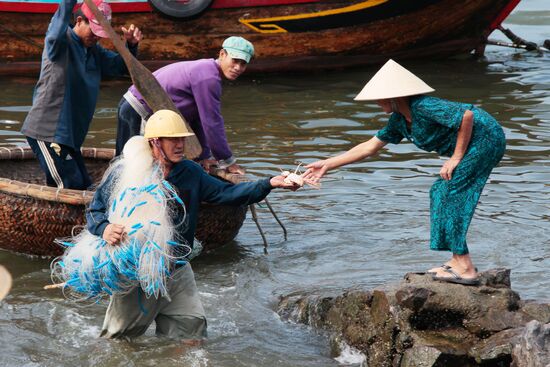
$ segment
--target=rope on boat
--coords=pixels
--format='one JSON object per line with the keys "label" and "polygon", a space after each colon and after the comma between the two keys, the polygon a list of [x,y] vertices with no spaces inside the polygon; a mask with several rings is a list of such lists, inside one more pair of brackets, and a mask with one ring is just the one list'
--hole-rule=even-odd
{"label": "rope on boat", "polygon": [[501,25],[498,28],[501,32],[509,38],[514,44],[523,45],[524,45],[527,50],[529,51],[538,50],[538,46],[536,43],[528,41],[516,35],[509,29],[505,28]]}
{"label": "rope on boat", "polygon": [[266,197],[264,200],[269,210],[275,219],[281,227],[283,229],[284,237],[285,242],[287,239],[287,230],[281,220],[280,220]]}
{"label": "rope on boat", "polygon": [[545,40],[544,45],[539,47],[535,42],[531,42],[524,39],[520,37],[515,34],[509,29],[499,26],[498,28],[512,43],[503,42],[501,41],[488,39],[485,44],[507,47],[515,48],[520,49],[524,49],[528,51],[536,51],[540,53],[544,51],[548,52],[550,45],[550,40]]}
{"label": "rope on boat", "polygon": [[[217,167],[210,169],[210,173],[233,183],[248,182],[252,181],[244,175],[233,175],[233,178],[230,178],[228,172]],[[268,243],[265,234],[260,225],[256,209],[253,203],[249,207],[254,221],[259,231],[263,241],[264,247],[264,253],[268,254],[267,253],[267,249]],[[287,241],[287,230],[282,222],[278,217],[273,208],[266,197],[264,200],[270,212],[283,230],[284,236],[284,240]]]}
{"label": "rope on boat", "polygon": [[259,231],[263,241],[264,245],[264,253],[267,254],[267,251],[268,243],[264,233],[259,223],[256,209],[254,205],[254,204],[249,205],[249,206],[252,216],[253,219]]}
{"label": "rope on boat", "polygon": [[[264,245],[264,253],[267,254],[268,242],[259,222],[256,209],[253,203],[249,207],[254,221],[259,231],[263,241]],[[273,216],[282,229],[284,236],[284,240],[287,241],[288,233],[286,228],[276,213],[266,197],[264,200],[270,212]]]}

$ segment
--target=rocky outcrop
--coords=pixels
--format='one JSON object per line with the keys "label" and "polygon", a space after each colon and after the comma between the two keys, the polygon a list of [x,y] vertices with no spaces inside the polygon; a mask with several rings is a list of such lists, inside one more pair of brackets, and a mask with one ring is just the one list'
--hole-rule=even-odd
{"label": "rocky outcrop", "polygon": [[294,294],[281,297],[278,313],[285,319],[306,324],[332,332],[332,340],[342,341],[366,354],[368,366],[392,367],[435,366],[511,366],[545,366],[550,363],[548,348],[550,344],[550,305],[524,301],[510,288],[510,271],[505,269],[495,269],[480,274],[481,285],[476,287],[433,281],[429,275],[408,273],[402,282],[368,291],[362,290],[351,290],[339,295],[315,294]]}
{"label": "rocky outcrop", "polygon": [[534,319],[527,324],[519,336],[519,341],[514,345],[512,353],[513,362],[511,366],[520,367],[550,366],[550,324],[544,325]]}

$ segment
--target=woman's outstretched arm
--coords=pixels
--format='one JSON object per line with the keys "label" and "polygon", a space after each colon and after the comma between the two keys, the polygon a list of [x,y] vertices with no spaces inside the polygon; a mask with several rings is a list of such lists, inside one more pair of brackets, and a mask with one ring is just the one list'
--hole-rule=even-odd
{"label": "woman's outstretched arm", "polygon": [[354,147],[343,154],[323,160],[312,163],[305,167],[309,169],[304,174],[304,178],[308,178],[316,182],[322,177],[323,177],[326,172],[335,168],[362,160],[377,153],[380,149],[384,147],[387,143],[375,137]]}

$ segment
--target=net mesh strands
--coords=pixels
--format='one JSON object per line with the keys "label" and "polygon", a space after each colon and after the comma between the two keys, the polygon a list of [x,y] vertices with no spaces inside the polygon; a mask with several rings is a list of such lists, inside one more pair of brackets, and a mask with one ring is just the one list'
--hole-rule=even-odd
{"label": "net mesh strands", "polygon": [[[124,294],[139,286],[147,297],[169,297],[167,282],[176,266],[186,266],[192,247],[179,234],[184,233],[188,222],[185,203],[179,196],[177,189],[164,179],[164,172],[159,162],[154,160],[148,139],[142,136],[134,136],[125,145],[122,155],[111,162],[102,179],[88,217],[88,222],[109,223],[103,231],[103,236],[91,233],[86,229],[74,237],[56,242],[66,247],[64,254],[52,262],[51,271],[53,282],[63,284],[63,292],[68,298],[80,301],[90,300],[97,301],[114,294]],[[124,227],[124,235],[114,243],[105,241],[110,238],[109,231],[118,226]]]}
{"label": "net mesh strands", "polygon": [[[156,163],[145,169],[143,174],[137,173],[138,186],[128,186],[123,179],[126,171],[131,174],[136,172],[135,168],[125,166],[123,158],[113,164],[124,169],[110,171],[110,177],[118,177],[105,183],[106,190],[112,193],[107,211],[109,222],[124,225],[128,234],[118,245],[110,245],[100,237],[94,235],[85,230],[75,237],[56,241],[67,248],[64,255],[52,262],[52,278],[55,283],[64,283],[63,292],[68,298],[79,301],[88,300],[97,301],[114,293],[123,294],[132,290],[137,286],[141,287],[147,297],[168,297],[167,282],[175,266],[185,266],[191,247],[178,239],[176,228],[185,225],[185,205],[174,188],[164,179],[161,169]],[[172,219],[176,210],[183,210],[183,219],[181,223],[173,223]],[[121,185],[115,180],[123,181]],[[138,157],[136,161],[143,162]]]}

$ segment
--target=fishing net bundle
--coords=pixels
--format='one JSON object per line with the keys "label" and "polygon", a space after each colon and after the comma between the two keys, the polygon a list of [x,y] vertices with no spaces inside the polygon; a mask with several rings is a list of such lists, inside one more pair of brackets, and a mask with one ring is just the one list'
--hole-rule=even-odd
{"label": "fishing net bundle", "polygon": [[175,211],[182,207],[185,212],[185,206],[175,190],[163,177],[162,169],[153,160],[147,140],[142,137],[134,137],[128,141],[124,149],[123,158],[113,163],[105,174],[102,182],[106,185],[105,192],[111,192],[107,211],[109,222],[124,225],[127,233],[120,245],[110,245],[103,239],[84,230],[73,238],[58,241],[67,248],[63,255],[52,262],[52,278],[54,282],[63,283],[63,291],[66,297],[79,301],[86,300],[98,301],[107,295],[127,293],[137,286],[141,287],[147,297],[168,297],[167,283],[174,265],[184,265],[191,249],[184,241],[173,241],[177,237],[175,228],[183,223],[173,223],[171,218],[175,217]]}

